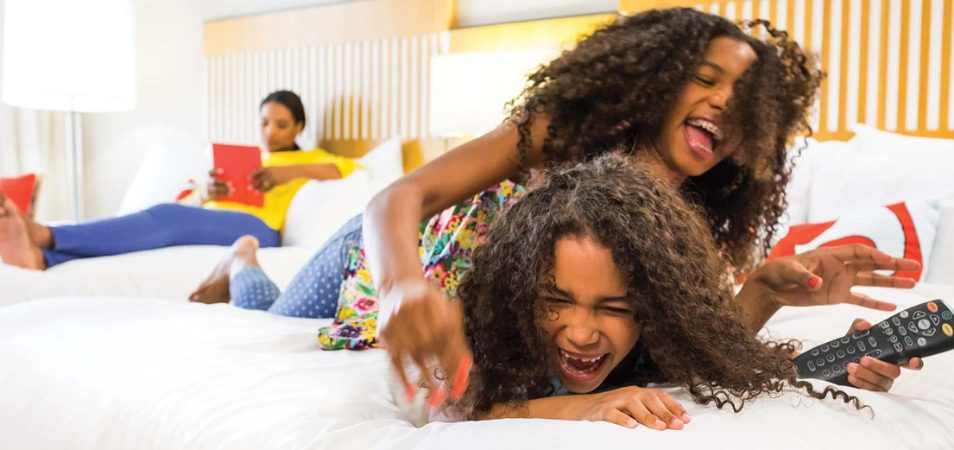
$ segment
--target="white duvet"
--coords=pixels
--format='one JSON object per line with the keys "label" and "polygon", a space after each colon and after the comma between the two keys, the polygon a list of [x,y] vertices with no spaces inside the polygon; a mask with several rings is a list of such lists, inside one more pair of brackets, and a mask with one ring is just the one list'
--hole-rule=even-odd
{"label": "white duvet", "polygon": [[[684,430],[659,432],[642,427],[631,430],[604,423],[539,420],[503,420],[462,423],[432,423],[418,429],[409,423],[391,398],[384,352],[321,352],[315,346],[316,329],[328,321],[287,318],[221,305],[211,306],[150,299],[68,297],[27,302],[0,308],[0,449],[10,449],[336,448],[455,448],[482,450],[504,448],[670,448],[797,449],[821,448],[954,449],[954,351],[928,358],[923,372],[905,372],[888,395],[847,389],[875,409],[874,417],[832,401],[817,401],[792,393],[751,403],[739,414],[694,404],[683,390],[671,389],[694,418]],[[843,333],[855,316],[875,321],[887,315],[851,307],[786,309],[769,324],[771,335],[818,341]],[[907,305],[942,296],[954,301],[954,287],[921,285],[914,291],[868,290],[871,294]]]}

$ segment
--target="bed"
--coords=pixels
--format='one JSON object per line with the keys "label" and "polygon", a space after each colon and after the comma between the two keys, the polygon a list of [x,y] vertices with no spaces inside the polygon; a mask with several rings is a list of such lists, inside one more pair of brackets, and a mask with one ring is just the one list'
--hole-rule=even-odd
{"label": "bed", "polygon": [[[688,409],[694,420],[682,431],[656,432],[643,427],[631,430],[603,423],[513,419],[470,423],[431,423],[417,429],[394,403],[385,353],[381,350],[324,352],[315,347],[316,330],[328,320],[282,317],[220,305],[199,305],[165,300],[104,297],[65,297],[28,302],[0,308],[0,362],[0,448],[98,448],[435,448],[483,449],[492,448],[723,448],[756,449],[853,448],[954,449],[954,351],[927,359],[922,372],[905,372],[888,395],[848,389],[873,408],[874,416],[831,401],[816,401],[794,393],[758,400],[739,414],[693,404],[682,389],[669,389]],[[856,315],[875,321],[886,314],[845,307],[785,309],[766,328],[774,337],[802,337],[808,345],[841,334]],[[865,290],[870,294],[906,306],[937,297],[954,298],[954,286],[922,284],[912,291]]]}

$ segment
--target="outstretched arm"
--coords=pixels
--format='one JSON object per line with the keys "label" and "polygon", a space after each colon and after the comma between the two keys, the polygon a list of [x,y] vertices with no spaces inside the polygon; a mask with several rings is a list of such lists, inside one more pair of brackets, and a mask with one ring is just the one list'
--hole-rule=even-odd
{"label": "outstretched arm", "polygon": [[252,187],[261,192],[266,192],[275,187],[297,178],[304,178],[318,180],[340,179],[343,176],[335,164],[327,163],[316,163],[314,164],[302,164],[296,165],[264,167],[257,170],[252,173]]}

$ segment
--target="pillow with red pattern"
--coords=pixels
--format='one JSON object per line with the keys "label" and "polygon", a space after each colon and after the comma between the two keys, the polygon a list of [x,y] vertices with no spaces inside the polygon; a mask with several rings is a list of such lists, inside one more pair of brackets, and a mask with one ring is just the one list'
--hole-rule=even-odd
{"label": "pillow with red pattern", "polygon": [[800,253],[819,248],[851,244],[861,244],[876,248],[894,257],[913,259],[921,263],[921,269],[913,272],[898,272],[893,275],[906,277],[919,281],[926,272],[935,238],[940,216],[940,202],[936,200],[913,200],[877,208],[861,209],[844,214],[837,220],[819,223],[810,223],[791,226],[787,235],[775,245],[768,256],[768,260]]}
{"label": "pillow with red pattern", "polygon": [[0,191],[8,198],[26,215],[32,215],[34,200],[34,195],[38,187],[38,177],[34,174],[26,174],[16,177],[0,178]]}

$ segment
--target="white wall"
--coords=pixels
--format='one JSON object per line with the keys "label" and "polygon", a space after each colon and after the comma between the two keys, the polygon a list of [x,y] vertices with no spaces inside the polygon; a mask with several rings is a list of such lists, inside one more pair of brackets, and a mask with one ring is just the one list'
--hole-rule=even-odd
{"label": "white wall", "polygon": [[456,12],[457,16],[456,24],[461,27],[547,18],[614,12],[618,10],[620,0],[457,0]]}

